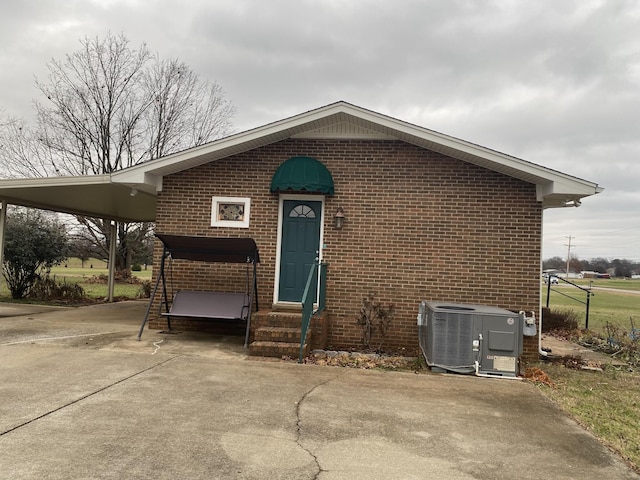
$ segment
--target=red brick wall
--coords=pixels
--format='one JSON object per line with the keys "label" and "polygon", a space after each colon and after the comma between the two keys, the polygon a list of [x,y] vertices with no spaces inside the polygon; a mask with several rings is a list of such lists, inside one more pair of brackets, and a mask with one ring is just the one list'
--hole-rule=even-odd
{"label": "red brick wall", "polygon": [[[158,197],[157,231],[162,233],[235,237],[252,236],[259,245],[262,262],[258,268],[260,308],[270,308],[273,296],[277,239],[278,195],[269,192],[271,177],[279,165],[290,157],[301,155],[315,157],[332,172],[336,194],[325,199],[324,260],[328,262],[327,305],[332,318],[328,342],[336,348],[358,347],[362,333],[355,321],[363,296],[373,293],[378,300],[396,305],[396,313],[385,346],[415,350],[417,343],[416,314],[420,300],[437,300],[494,305],[513,310],[538,311],[542,205],[536,201],[536,186],[446,156],[397,141],[323,140],[290,139],[281,142],[165,177],[162,191]],[[173,284],[182,288],[224,290],[244,290],[244,266],[187,264],[173,264]],[[210,226],[211,196],[251,197],[250,229],[214,228]],[[332,227],[332,218],[339,206],[345,210],[345,227],[339,232]],[[525,356],[537,356],[537,339],[525,338]],[[156,246],[155,267],[158,267],[160,249]],[[157,328],[165,323],[151,322]]]}

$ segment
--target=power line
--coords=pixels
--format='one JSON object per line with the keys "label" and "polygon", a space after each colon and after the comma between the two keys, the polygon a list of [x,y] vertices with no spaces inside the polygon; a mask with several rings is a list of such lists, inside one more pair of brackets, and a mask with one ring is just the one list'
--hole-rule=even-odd
{"label": "power line", "polygon": [[[632,228],[620,230],[606,231],[597,230],[589,232],[589,236],[602,236],[611,235],[630,232],[640,230],[640,227],[636,227]],[[546,237],[549,236],[557,237],[557,233],[546,232],[542,235]]]}

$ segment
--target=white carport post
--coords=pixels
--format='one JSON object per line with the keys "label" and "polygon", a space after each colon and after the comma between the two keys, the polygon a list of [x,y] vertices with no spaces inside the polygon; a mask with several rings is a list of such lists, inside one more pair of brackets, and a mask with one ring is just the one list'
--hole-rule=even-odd
{"label": "white carport post", "polygon": [[5,226],[6,222],[7,202],[3,199],[0,203],[0,274],[3,268],[4,252]]}
{"label": "white carport post", "polygon": [[117,233],[117,222],[112,220],[109,221],[110,227],[109,253],[108,270],[108,301],[113,302],[114,295],[115,263],[116,255]]}

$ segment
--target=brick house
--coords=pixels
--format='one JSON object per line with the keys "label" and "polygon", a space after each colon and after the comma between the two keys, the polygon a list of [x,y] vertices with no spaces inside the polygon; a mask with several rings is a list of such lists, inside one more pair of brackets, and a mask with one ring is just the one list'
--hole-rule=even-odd
{"label": "brick house", "polygon": [[[376,301],[395,305],[395,315],[383,344],[389,348],[417,351],[416,313],[421,299],[491,305],[513,310],[539,311],[543,211],[547,208],[579,205],[582,198],[602,191],[596,184],[343,102],[333,104],[113,174],[113,181],[157,192],[156,231],[160,233],[210,237],[249,237],[255,240],[262,258],[257,273],[260,310],[254,314],[252,333],[278,316],[274,311],[298,310],[307,272],[300,266],[317,255],[327,265],[326,312],[314,322],[315,345],[340,349],[359,348],[362,331],[356,320],[364,296],[373,295]],[[245,282],[244,265],[174,262],[171,274],[174,289],[229,291],[243,290]],[[525,338],[524,357],[537,358],[538,338]],[[205,328],[214,322],[197,322],[181,319],[178,328]],[[152,313],[150,328],[165,328],[166,320]],[[156,242],[154,272],[157,276],[161,253],[161,243]],[[336,219],[344,219],[341,228],[336,228]]]}

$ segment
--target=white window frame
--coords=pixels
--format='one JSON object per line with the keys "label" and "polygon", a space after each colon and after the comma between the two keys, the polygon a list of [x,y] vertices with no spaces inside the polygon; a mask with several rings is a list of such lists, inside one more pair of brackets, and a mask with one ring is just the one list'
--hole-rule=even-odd
{"label": "white window frame", "polygon": [[[220,197],[214,196],[212,198],[211,221],[211,226],[214,227],[248,228],[249,228],[250,218],[250,198],[246,197]],[[219,210],[219,206],[222,204],[242,204],[244,208],[243,220],[221,220],[218,218]]]}

